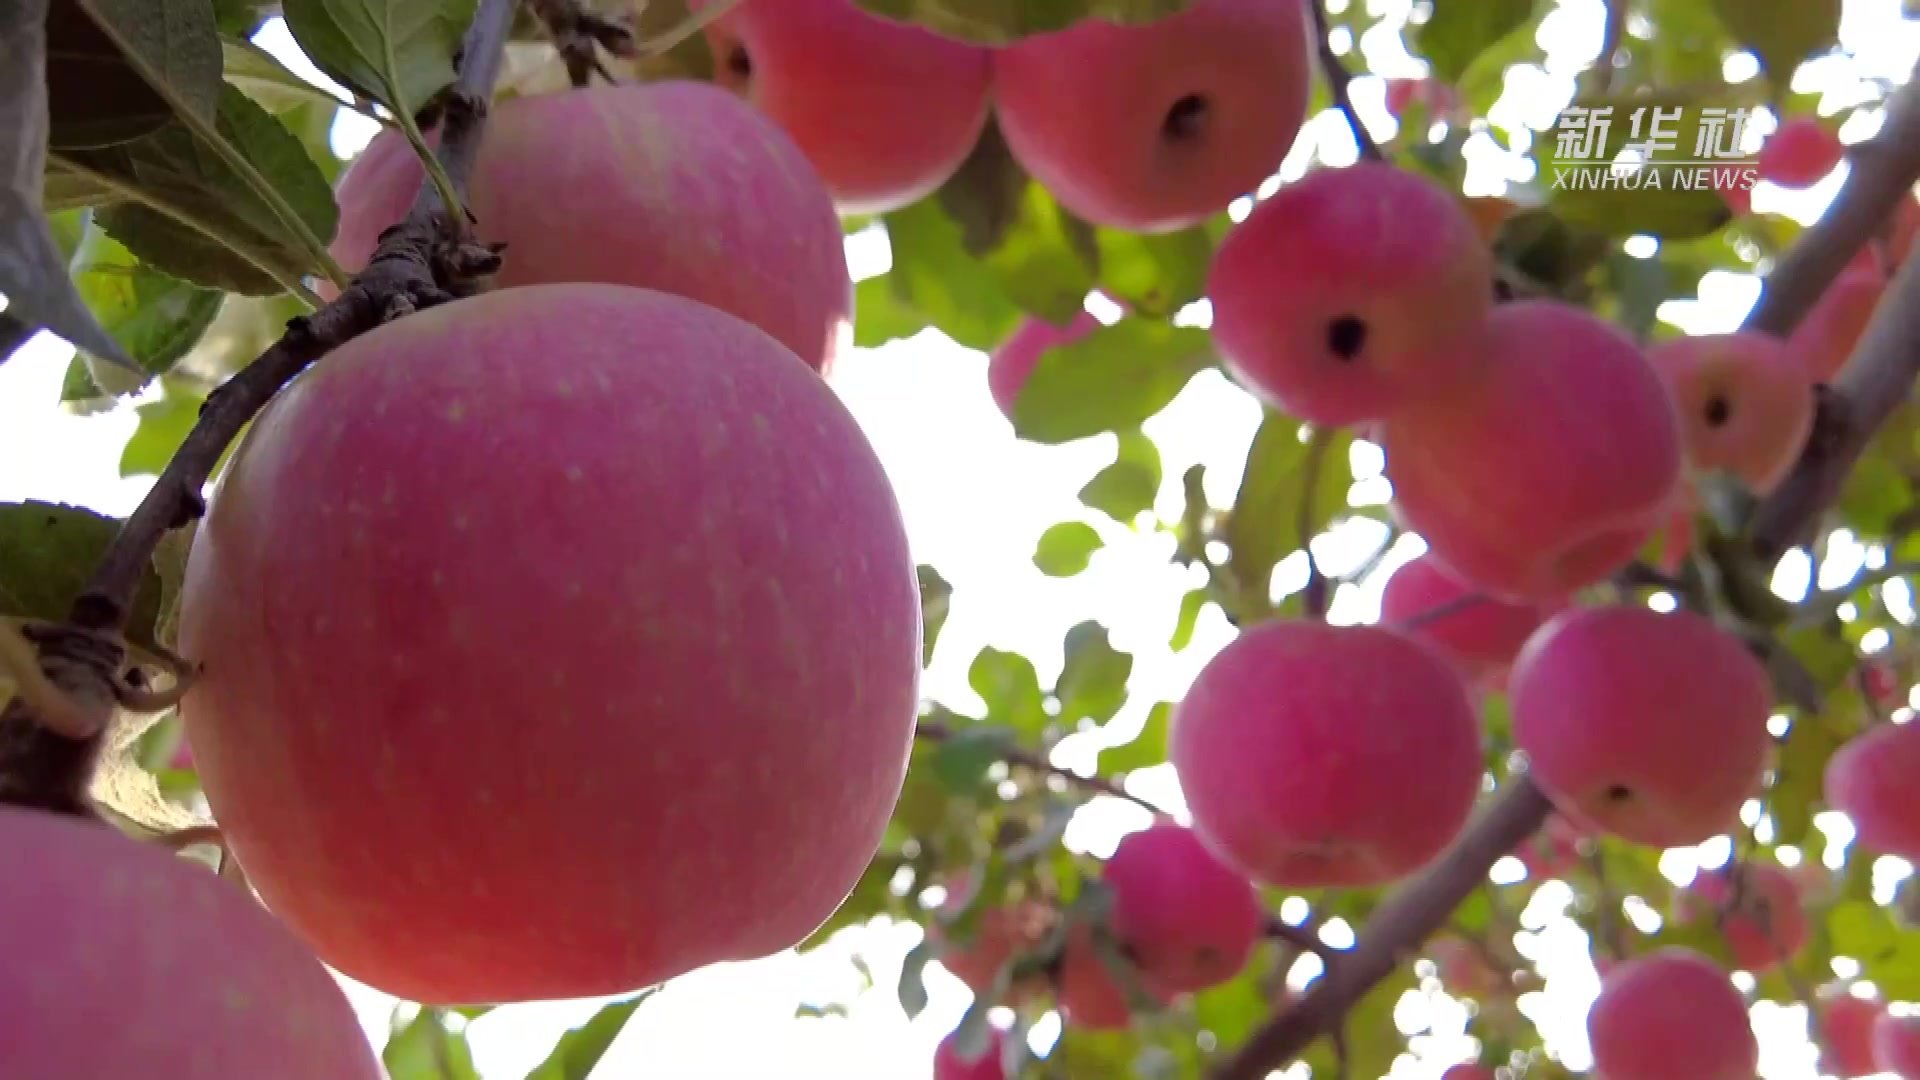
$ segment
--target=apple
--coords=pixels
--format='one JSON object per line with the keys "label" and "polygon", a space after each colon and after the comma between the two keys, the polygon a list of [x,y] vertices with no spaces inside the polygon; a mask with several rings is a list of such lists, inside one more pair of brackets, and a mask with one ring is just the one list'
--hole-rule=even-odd
{"label": "apple", "polygon": [[1829,175],[1845,156],[1845,148],[1836,134],[1814,117],[1801,116],[1786,119],[1763,143],[1757,163],[1758,174],[1761,179],[1789,189],[1811,188]]}
{"label": "apple", "polygon": [[1199,224],[1279,170],[1305,118],[1314,66],[1306,9],[1300,0],[1195,0],[1180,13],[1143,24],[1122,25],[1092,17],[1061,31],[1029,37],[996,52],[993,63],[999,125],[1014,156],[1069,210],[1093,223],[1152,234]]}
{"label": "apple", "polygon": [[182,594],[179,650],[205,665],[182,707],[210,805],[255,889],[326,962],[370,986],[419,1003],[508,1002],[624,993],[714,962],[763,956],[800,942],[840,905],[874,854],[901,788],[917,716],[921,631],[915,572],[896,500],[873,448],[830,388],[777,341],[742,320],[682,297],[622,286],[573,284],[503,289],[392,321],[332,352],[261,413],[232,459],[192,544]]}
{"label": "apple", "polygon": [[1423,554],[1393,570],[1381,592],[1381,623],[1406,628],[1408,632],[1430,643],[1458,666],[1464,678],[1477,686],[1490,686],[1502,676],[1527,640],[1561,605],[1536,603],[1511,603],[1484,596],[1468,601],[1477,591],[1454,577],[1431,554]]}
{"label": "apple", "polygon": [[978,1056],[970,1058],[962,1053],[956,1041],[957,1033],[949,1034],[937,1046],[933,1064],[933,1080],[1006,1080],[1003,1061],[1006,1034],[997,1028],[989,1028],[988,1045]]}
{"label": "apple", "polygon": [[[952,176],[975,147],[989,116],[990,53],[984,48],[942,37],[918,27],[875,17],[848,0],[745,0],[710,24],[706,32],[715,60],[717,82],[746,96],[791,135],[818,172],[842,212],[866,214],[896,209],[933,192]],[[713,0],[692,0],[693,11],[707,7]]]}
{"label": "apple", "polygon": [[1003,414],[1012,423],[1019,395],[1043,356],[1049,350],[1083,340],[1103,325],[1092,314],[1082,311],[1068,325],[1060,326],[1039,318],[1028,317],[990,354],[987,372],[989,392]]}
{"label": "apple", "polygon": [[1758,1045],[1748,1017],[1746,1004],[1725,973],[1700,953],[1669,946],[1622,963],[1605,976],[1600,993],[1588,1012],[1587,1025],[1596,1073],[1619,1080],[1753,1080],[1759,1062]]}
{"label": "apple", "polygon": [[1773,863],[1753,862],[1704,871],[1676,897],[1675,916],[1683,922],[1707,920],[1717,924],[1736,965],[1751,972],[1764,973],[1790,961],[1808,941],[1812,929],[1803,905],[1800,882],[1790,870]]}
{"label": "apple", "polygon": [[1884,1003],[1842,992],[1824,997],[1817,1001],[1811,1033],[1819,1049],[1821,1071],[1847,1080],[1879,1072],[1873,1045],[1873,1030],[1877,1021],[1886,1011]]}
{"label": "apple", "polygon": [[1646,357],[1667,385],[1678,408],[1688,461],[1694,470],[1731,472],[1757,493],[1769,493],[1796,463],[1812,428],[1815,405],[1813,382],[1805,358],[1775,337],[1745,332],[1675,338],[1650,347]]}
{"label": "apple", "polygon": [[1854,824],[1858,846],[1868,851],[1920,863],[1920,787],[1912,782],[1920,773],[1920,724],[1885,723],[1873,727],[1844,744],[1827,762],[1823,786],[1830,807],[1846,814]]}
{"label": "apple", "polygon": [[1194,831],[1174,823],[1162,823],[1122,838],[1102,875],[1113,896],[1112,927],[1147,981],[1170,994],[1201,990],[1230,980],[1244,968],[1263,933],[1266,915],[1252,882],[1210,852]]}
{"label": "apple", "polygon": [[272,1077],[276,1080],[383,1080],[382,1070],[348,1001],[322,965],[240,888],[158,846],[138,843],[107,826],[35,811],[0,807],[0,846],[8,852],[13,871],[0,878],[0,950],[8,959],[0,983],[0,1071],[10,1078],[150,1078],[154,1080],[228,1080],[240,1077]]}
{"label": "apple", "polygon": [[1891,1073],[1903,1080],[1920,1080],[1920,1016],[1884,1013],[1875,1020],[1871,1036],[1875,1059],[1881,1071]]}
{"label": "apple", "polygon": [[[493,106],[467,198],[481,240],[507,244],[499,286],[584,282],[629,285],[682,295],[745,319],[768,332],[817,370],[826,371],[851,340],[852,294],[841,227],[826,191],[790,138],[731,94],[702,82],[670,81],[641,85],[606,86],[504,100]],[[330,250],[343,267],[358,272],[373,254],[380,233],[404,216],[422,184],[423,169],[402,135],[390,129],[375,138],[337,184],[341,218]]]}

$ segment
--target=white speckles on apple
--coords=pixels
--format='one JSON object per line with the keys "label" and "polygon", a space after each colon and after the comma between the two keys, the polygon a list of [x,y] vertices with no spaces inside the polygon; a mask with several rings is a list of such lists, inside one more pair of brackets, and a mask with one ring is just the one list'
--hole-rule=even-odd
{"label": "white speckles on apple", "polygon": [[577,484],[584,481],[584,472],[579,466],[573,465],[565,467],[564,476],[569,482]]}
{"label": "white speckles on apple", "polygon": [[466,402],[457,399],[448,403],[445,410],[445,416],[448,421],[455,423],[461,423],[466,418]]}
{"label": "white speckles on apple", "polygon": [[571,398],[574,393],[574,388],[572,383],[567,380],[559,380],[554,383],[553,388],[556,395],[562,398]]}
{"label": "white speckles on apple", "polygon": [[571,581],[566,584],[565,589],[566,596],[570,599],[577,599],[583,596],[585,592],[584,582],[576,581]]}
{"label": "white speckles on apple", "polygon": [[444,572],[438,569],[430,571],[429,580],[430,585],[435,588],[443,588],[446,584],[446,580]]}
{"label": "white speckles on apple", "polygon": [[756,411],[750,415],[750,422],[755,434],[757,441],[763,445],[767,445],[773,442],[773,429],[770,419],[763,413]]}
{"label": "white speckles on apple", "polygon": [[247,1012],[255,1005],[252,996],[235,987],[228,987],[223,991],[222,1003],[231,1012]]}
{"label": "white speckles on apple", "polygon": [[456,513],[452,519],[452,527],[459,532],[466,532],[470,527],[471,522],[467,514],[463,513]]}
{"label": "white speckles on apple", "polygon": [[310,621],[310,630],[317,635],[325,635],[331,630],[331,618],[324,614],[316,614]]}

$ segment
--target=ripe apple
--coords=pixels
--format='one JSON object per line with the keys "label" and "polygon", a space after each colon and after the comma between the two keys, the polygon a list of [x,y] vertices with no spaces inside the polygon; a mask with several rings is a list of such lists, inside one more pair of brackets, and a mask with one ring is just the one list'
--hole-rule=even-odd
{"label": "ripe apple", "polygon": [[1170,994],[1197,991],[1231,980],[1245,966],[1264,929],[1265,913],[1253,884],[1207,849],[1195,832],[1177,824],[1163,823],[1124,837],[1105,866],[1103,878],[1113,894],[1112,927],[1148,982]]}
{"label": "ripe apple", "polygon": [[1753,1080],[1758,1064],[1758,1047],[1743,1000],[1724,972],[1702,955],[1682,948],[1668,947],[1634,958],[1612,969],[1586,1019],[1596,1073],[1622,1080]]}
{"label": "ripe apple", "polygon": [[1771,862],[1740,863],[1703,872],[1676,897],[1675,914],[1682,921],[1709,920],[1717,923],[1736,965],[1751,972],[1763,973],[1788,962],[1805,945],[1811,933],[1798,878],[1786,868]]}
{"label": "ripe apple", "polygon": [[1876,1019],[1872,1031],[1872,1043],[1876,1063],[1881,1071],[1891,1073],[1903,1080],[1920,1080],[1920,1016],[1897,1016],[1890,1013],[1884,1013]]}
{"label": "ripe apple", "polygon": [[996,1028],[989,1028],[988,1045],[980,1055],[970,1059],[962,1054],[956,1042],[956,1033],[949,1034],[938,1044],[933,1063],[933,1080],[1006,1080],[1003,1062],[1005,1033]]}
{"label": "ripe apple", "polygon": [[1847,1080],[1879,1072],[1873,1045],[1873,1029],[1880,1016],[1886,1012],[1884,1003],[1842,992],[1821,999],[1816,1003],[1812,1034],[1820,1052],[1820,1067],[1823,1072]]}
{"label": "ripe apple", "polygon": [[994,80],[1000,128],[1016,158],[1068,209],[1092,222],[1139,232],[1162,232],[1193,225],[1220,211],[1278,170],[1305,118],[1314,66],[1304,5],[1296,0],[1194,0],[1183,12],[1148,23],[1128,26],[1091,18],[1059,32],[1029,37],[994,54]]}
{"label": "ripe apple", "polygon": [[1459,198],[1429,179],[1387,164],[1364,162],[1347,168],[1318,170],[1261,203],[1222,242],[1209,273],[1214,338],[1231,371],[1259,395],[1311,424],[1345,426],[1385,419],[1410,402],[1433,398],[1459,383],[1482,362],[1474,343],[1492,305],[1493,257]]}
{"label": "ripe apple", "polygon": [[1665,518],[1680,479],[1682,458],[1678,417],[1666,389],[1634,342],[1617,328],[1571,304],[1536,299],[1496,307],[1477,346],[1480,368],[1463,388],[1408,407],[1379,426],[1399,518],[1425,538],[1435,558],[1466,581],[1496,597],[1550,602],[1604,579],[1632,558]]}
{"label": "ripe apple", "polygon": [[1887,287],[1889,277],[1882,271],[1872,267],[1848,266],[1828,287],[1788,339],[1788,345],[1814,382],[1830,381],[1845,366],[1863,335]]}
{"label": "ripe apple", "polygon": [[1470,683],[1486,687],[1502,676],[1527,640],[1561,605],[1534,603],[1511,603],[1484,596],[1468,602],[1477,591],[1452,575],[1431,554],[1424,554],[1398,567],[1388,578],[1381,595],[1381,623],[1399,627],[1424,640],[1451,659]]}
{"label": "ripe apple", "polygon": [[333,352],[267,407],[235,454],[190,549],[179,647],[205,667],[182,707],[210,804],[260,896],[328,963],[371,986],[420,1003],[502,1002],[619,994],[714,962],[763,956],[801,941],[841,904],[877,847],[903,781],[916,716],[921,637],[915,572],[895,498],[873,449],[829,387],[769,336],[736,318],[682,297],[619,286],[573,284],[499,290],[391,322]]}
{"label": "ripe apple", "polygon": [[1757,163],[1760,178],[1785,188],[1801,189],[1813,187],[1831,173],[1844,157],[1846,149],[1836,134],[1814,117],[1803,116],[1786,119],[1763,143]]}
{"label": "ripe apple", "polygon": [[1543,827],[1512,852],[1525,866],[1529,878],[1538,880],[1562,877],[1577,867],[1580,860],[1580,845],[1586,834],[1576,825],[1563,816],[1556,814],[1551,816]]}
{"label": "ripe apple", "polygon": [[1385,79],[1385,107],[1397,119],[1403,118],[1409,106],[1418,103],[1426,109],[1430,118],[1441,118],[1461,108],[1462,103],[1459,93],[1454,87],[1432,78],[1409,79],[1403,78]]}
{"label": "ripe apple", "polygon": [[1014,408],[1020,393],[1046,351],[1082,340],[1103,325],[1092,314],[1082,311],[1064,328],[1039,318],[1028,317],[990,354],[987,372],[989,390],[995,402],[1011,423],[1014,416]]}
{"label": "ripe apple", "polygon": [[[952,176],[977,143],[989,115],[990,56],[987,49],[938,36],[921,28],[875,17],[848,0],[746,0],[708,26],[707,32],[719,83],[745,95],[791,135],[820,175],[840,209],[849,213],[876,213],[901,207],[934,191]],[[692,0],[696,11],[713,0]]]}
{"label": "ripe apple", "polygon": [[1824,787],[1829,806],[1848,815],[1856,830],[1856,842],[1867,851],[1920,862],[1920,786],[1913,782],[1920,773],[1920,724],[1880,724],[1853,738],[1830,758],[1825,771]]}
{"label": "ripe apple", "polygon": [[7,961],[0,979],[0,1072],[9,1078],[151,1078],[155,1080],[216,1080],[268,1076],[281,1080],[380,1080],[384,1075],[340,986],[298,941],[239,888],[157,846],[138,843],[104,826],[22,809],[0,808],[0,844],[9,854],[12,871],[0,877],[0,949]]}
{"label": "ripe apple", "polygon": [[1655,345],[1647,351],[1648,360],[1666,383],[1678,408],[1688,462],[1696,471],[1730,471],[1757,493],[1768,493],[1794,465],[1812,428],[1815,404],[1813,381],[1804,358],[1777,338],[1756,333],[1739,332],[1676,338]]}
{"label": "ripe apple", "polygon": [[[970,938],[965,943],[950,939],[937,920],[928,922],[928,935],[939,949],[940,964],[977,994],[992,992],[1001,970],[1011,961],[1042,946],[1059,921],[1059,913],[1050,903],[1028,899],[982,912]],[[1024,1001],[1045,987],[1043,978],[1009,987],[1004,997],[1010,1004]],[[963,905],[965,882],[958,882],[943,909],[956,915]]]}
{"label": "ripe apple", "polygon": [[1509,683],[1514,745],[1527,755],[1529,774],[1573,822],[1644,844],[1670,847],[1700,843],[1733,825],[1742,803],[1757,791],[1772,743],[1767,728],[1773,694],[1766,670],[1741,642],[1704,617],[1682,609],[1664,615],[1642,606],[1581,608],[1555,617],[1528,644],[1516,662]]}
{"label": "ripe apple", "polygon": [[1441,656],[1410,637],[1379,626],[1330,626],[1315,620],[1276,620],[1255,625],[1210,660],[1195,679],[1170,726],[1170,755],[1197,828],[1210,845],[1246,873],[1269,884],[1302,887],[1374,885],[1409,875],[1438,854],[1462,828],[1480,789],[1483,770],[1478,722],[1459,675]]}
{"label": "ripe apple", "polygon": [[[1128,993],[1113,965],[1095,942],[1095,930],[1083,924],[1070,931],[1058,974],[1057,1001],[1064,1022],[1087,1030],[1119,1030],[1129,1026],[1134,1014]],[[1158,996],[1156,989],[1141,979],[1141,991],[1151,996]]]}
{"label": "ripe apple", "polygon": [[[505,100],[493,106],[467,199],[481,239],[508,244],[500,286],[590,281],[635,286],[687,296],[756,324],[822,372],[849,340],[853,302],[840,225],[827,193],[796,147],[778,128],[723,90],[699,82],[671,81],[642,85],[607,86]],[[382,231],[402,218],[421,186],[423,169],[403,137],[391,130],[376,137],[340,180],[337,196],[342,212],[331,252],[349,271],[364,268]]]}

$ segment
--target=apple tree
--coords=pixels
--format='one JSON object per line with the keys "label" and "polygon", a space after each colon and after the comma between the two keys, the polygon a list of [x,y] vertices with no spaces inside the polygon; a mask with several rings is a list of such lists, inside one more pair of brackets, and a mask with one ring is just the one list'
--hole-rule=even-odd
{"label": "apple tree", "polygon": [[[75,347],[57,408],[139,414],[119,464],[152,487],[124,520],[53,502],[0,504],[0,844],[7,846],[0,1072],[29,1076],[477,1077],[460,1019],[534,1000],[618,998],[561,1040],[533,1077],[587,1077],[651,989],[706,966],[810,947],[874,919],[919,924],[896,995],[917,1016],[936,965],[972,991],[965,1019],[907,1074],[946,1080],[1435,1076],[1453,1080],[1749,1080],[1761,1067],[1758,1027],[1797,1009],[1822,1076],[1920,1075],[1920,990],[1920,743],[1912,578],[1919,566],[1920,104],[1905,74],[1875,71],[1835,0],[1035,0],[647,0],[15,0],[0,10],[0,361],[42,331]],[[1065,633],[1057,674],[994,646],[965,661],[974,703],[937,700],[924,685],[955,590],[913,551],[895,482],[833,382],[847,354],[929,334],[981,353],[983,387],[1021,441],[1111,448],[1079,494],[1085,512],[1035,538],[1037,569],[1071,579],[1117,534],[1159,537],[1185,581],[1167,650],[1187,651],[1203,618],[1234,630],[1174,701],[1141,697],[1132,654],[1094,617]],[[1167,470],[1149,423],[1203,378],[1231,384],[1262,416],[1233,477]],[[1598,982],[1577,1055],[1543,1025],[1535,992],[1551,979],[1529,911],[1546,897],[1577,927]],[[1439,993],[1470,1003],[1471,1056],[1435,1056],[1400,1005]],[[423,1007],[370,1048],[327,969]],[[1146,819],[1101,859],[1067,836],[1091,803],[1130,802]],[[1731,279],[1759,286],[1739,325],[1705,326],[1681,313]],[[1323,566],[1330,536],[1363,520],[1385,541],[1350,568]],[[310,82],[254,40],[272,23],[328,78]],[[378,129],[350,162],[329,141],[342,115]],[[848,245],[885,242],[887,269],[852,280]],[[1063,744],[1093,736],[1095,768],[1069,767]],[[1378,618],[1331,617],[1366,596]],[[1144,794],[1171,774],[1177,806]]]}

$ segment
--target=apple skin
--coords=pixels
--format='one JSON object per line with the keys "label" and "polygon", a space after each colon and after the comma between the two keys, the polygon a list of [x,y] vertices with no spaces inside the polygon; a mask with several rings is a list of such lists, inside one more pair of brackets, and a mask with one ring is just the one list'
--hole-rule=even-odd
{"label": "apple skin", "polygon": [[1192,814],[1194,827],[1218,853],[1257,881],[1291,887],[1376,885],[1407,876],[1438,855],[1463,827],[1480,790],[1483,768],[1478,721],[1459,675],[1445,659],[1417,640],[1379,626],[1331,626],[1312,619],[1266,621],[1250,628],[1208,662],[1176,709],[1169,736],[1169,754]]}
{"label": "apple skin", "polygon": [[1471,346],[1481,355],[1479,369],[1465,385],[1400,411],[1378,426],[1397,516],[1425,538],[1434,556],[1459,577],[1498,599],[1551,602],[1608,577],[1632,559],[1666,518],[1682,476],[1682,444],[1677,413],[1665,386],[1634,342],[1618,328],[1572,305],[1546,299],[1501,304],[1489,315],[1483,336]]}
{"label": "apple skin", "polygon": [[1410,627],[1407,632],[1426,641],[1453,660],[1469,683],[1486,689],[1499,681],[1528,639],[1563,604],[1509,603],[1486,597],[1442,615],[1446,605],[1462,602],[1476,591],[1453,576],[1431,554],[1424,554],[1396,568],[1381,591],[1381,624]]}
{"label": "apple skin", "polygon": [[182,707],[210,804],[260,896],[331,965],[382,991],[424,1003],[506,1002],[623,993],[714,962],[763,956],[799,942],[839,907],[875,851],[901,788],[915,725],[922,631],[914,570],[895,497],[872,447],[826,383],[750,324],[681,297],[617,286],[575,284],[507,289],[426,310],[348,342],[272,402],[235,454],[191,549],[183,592],[180,648],[205,666]]}
{"label": "apple skin", "polygon": [[1214,339],[1230,371],[1253,392],[1303,421],[1329,428],[1382,421],[1412,403],[1446,393],[1482,366],[1476,343],[1493,303],[1494,259],[1473,217],[1454,193],[1419,174],[1382,163],[1364,161],[1347,168],[1318,170],[1273,194],[1226,234],[1208,271]]}
{"label": "apple skin", "polygon": [[1176,824],[1162,823],[1124,837],[1105,866],[1102,878],[1113,892],[1113,930],[1138,965],[1143,979],[1168,995],[1198,991],[1228,981],[1244,968],[1264,931],[1266,914],[1253,883],[1206,848],[1197,832]]}
{"label": "apple skin", "polygon": [[1605,976],[1599,996],[1590,1009],[1587,1024],[1597,1074],[1622,1080],[1752,1080],[1759,1065],[1758,1045],[1742,998],[1725,973],[1705,957],[1684,948],[1666,947],[1619,964]]}
{"label": "apple skin", "polygon": [[1183,12],[1144,24],[1124,25],[1088,18],[1063,31],[1032,36],[994,53],[994,88],[1000,128],[1016,158],[1068,209],[1094,223],[1150,234],[1180,229],[1208,218],[1279,170],[1305,118],[1314,64],[1303,0],[1195,0]]}
{"label": "apple skin", "polygon": [[1887,1011],[1884,1003],[1841,993],[1818,1002],[1812,1035],[1820,1051],[1819,1065],[1822,1071],[1849,1080],[1879,1072],[1873,1045],[1873,1031],[1877,1021]]}
{"label": "apple skin", "polygon": [[1759,178],[1789,189],[1806,189],[1816,185],[1834,170],[1845,156],[1845,148],[1838,136],[1815,118],[1802,116],[1787,119],[1762,145],[1757,164]]}
{"label": "apple skin", "polygon": [[954,1034],[950,1034],[941,1041],[936,1049],[933,1065],[933,1080],[1006,1080],[1003,1056],[1006,1034],[994,1027],[989,1033],[989,1045],[980,1057],[970,1060],[963,1057],[956,1043]]}
{"label": "apple skin", "polygon": [[[841,228],[830,197],[796,146],[776,126],[725,91],[701,82],[670,81],[639,85],[606,86],[505,100],[493,107],[467,199],[481,240],[507,244],[498,286],[576,282],[628,285],[684,295],[752,322],[823,373],[850,343],[853,296]],[[403,217],[422,184],[423,168],[401,134],[388,130],[374,139],[338,182],[340,218],[331,253],[349,272],[364,268],[382,231]]]}
{"label": "apple skin", "polygon": [[[819,173],[840,209],[849,214],[879,213],[901,207],[932,193],[953,175],[977,144],[989,117],[990,50],[869,14],[848,0],[745,0],[706,28],[719,83],[745,95],[792,136]],[[689,7],[698,12],[714,0],[693,0]]]}
{"label": "apple skin", "polygon": [[1649,348],[1647,358],[1669,388],[1679,412],[1689,465],[1697,472],[1730,471],[1756,493],[1769,493],[1795,464],[1813,426],[1815,403],[1813,381],[1804,358],[1787,344],[1771,336],[1748,332],[1670,338]]}
{"label": "apple skin", "polygon": [[[939,950],[939,963],[977,995],[992,991],[1002,968],[1018,956],[1031,952],[1043,945],[1060,918],[1054,906],[1034,899],[1024,899],[981,913],[971,939],[963,943],[949,938],[936,920],[928,922],[927,935]],[[1046,976],[1038,975],[1007,986],[1002,999],[1007,1004],[1019,1004],[1036,996],[1046,988]],[[963,879],[956,882],[943,909],[956,915],[963,905],[967,882]]]}
{"label": "apple skin", "polygon": [[1920,773],[1920,723],[1882,723],[1853,738],[1830,757],[1824,775],[1824,788],[1829,806],[1846,814],[1856,829],[1856,844],[1866,851],[1920,862],[1920,787],[1913,782]]}
{"label": "apple skin", "polygon": [[990,394],[1005,417],[1012,423],[1019,395],[1045,353],[1051,349],[1083,340],[1101,327],[1099,319],[1084,310],[1064,327],[1035,317],[1027,318],[990,354],[987,375]]}
{"label": "apple skin", "polygon": [[1705,617],[1683,609],[1663,614],[1638,605],[1576,609],[1556,617],[1531,639],[1514,665],[1509,684],[1514,745],[1528,756],[1529,773],[1573,824],[1642,844],[1670,847],[1700,843],[1735,825],[1741,804],[1758,791],[1773,742],[1766,728],[1774,700],[1767,672],[1745,645]]}
{"label": "apple skin", "polygon": [[1846,364],[1863,335],[1888,285],[1887,274],[1871,266],[1849,265],[1828,287],[1788,339],[1788,346],[1800,360],[1810,377],[1817,382],[1829,382]]}
{"label": "apple skin", "polygon": [[1884,1013],[1875,1020],[1871,1034],[1875,1060],[1881,1071],[1891,1073],[1903,1080],[1920,1080],[1920,1016],[1897,1016],[1890,1013]]}
{"label": "apple skin", "polygon": [[158,846],[141,844],[107,827],[34,811],[0,807],[0,848],[7,850],[15,871],[0,877],[0,952],[8,958],[0,983],[0,1074],[11,1078],[150,1078],[154,1080],[220,1080],[269,1076],[279,1080],[383,1080],[384,1075],[353,1010],[332,977],[295,938],[237,886]]}
{"label": "apple skin", "polygon": [[1717,922],[1735,964],[1748,972],[1765,973],[1791,960],[1812,935],[1799,881],[1790,870],[1775,863],[1751,862],[1701,872],[1688,888],[1677,894],[1674,913],[1680,921]]}

